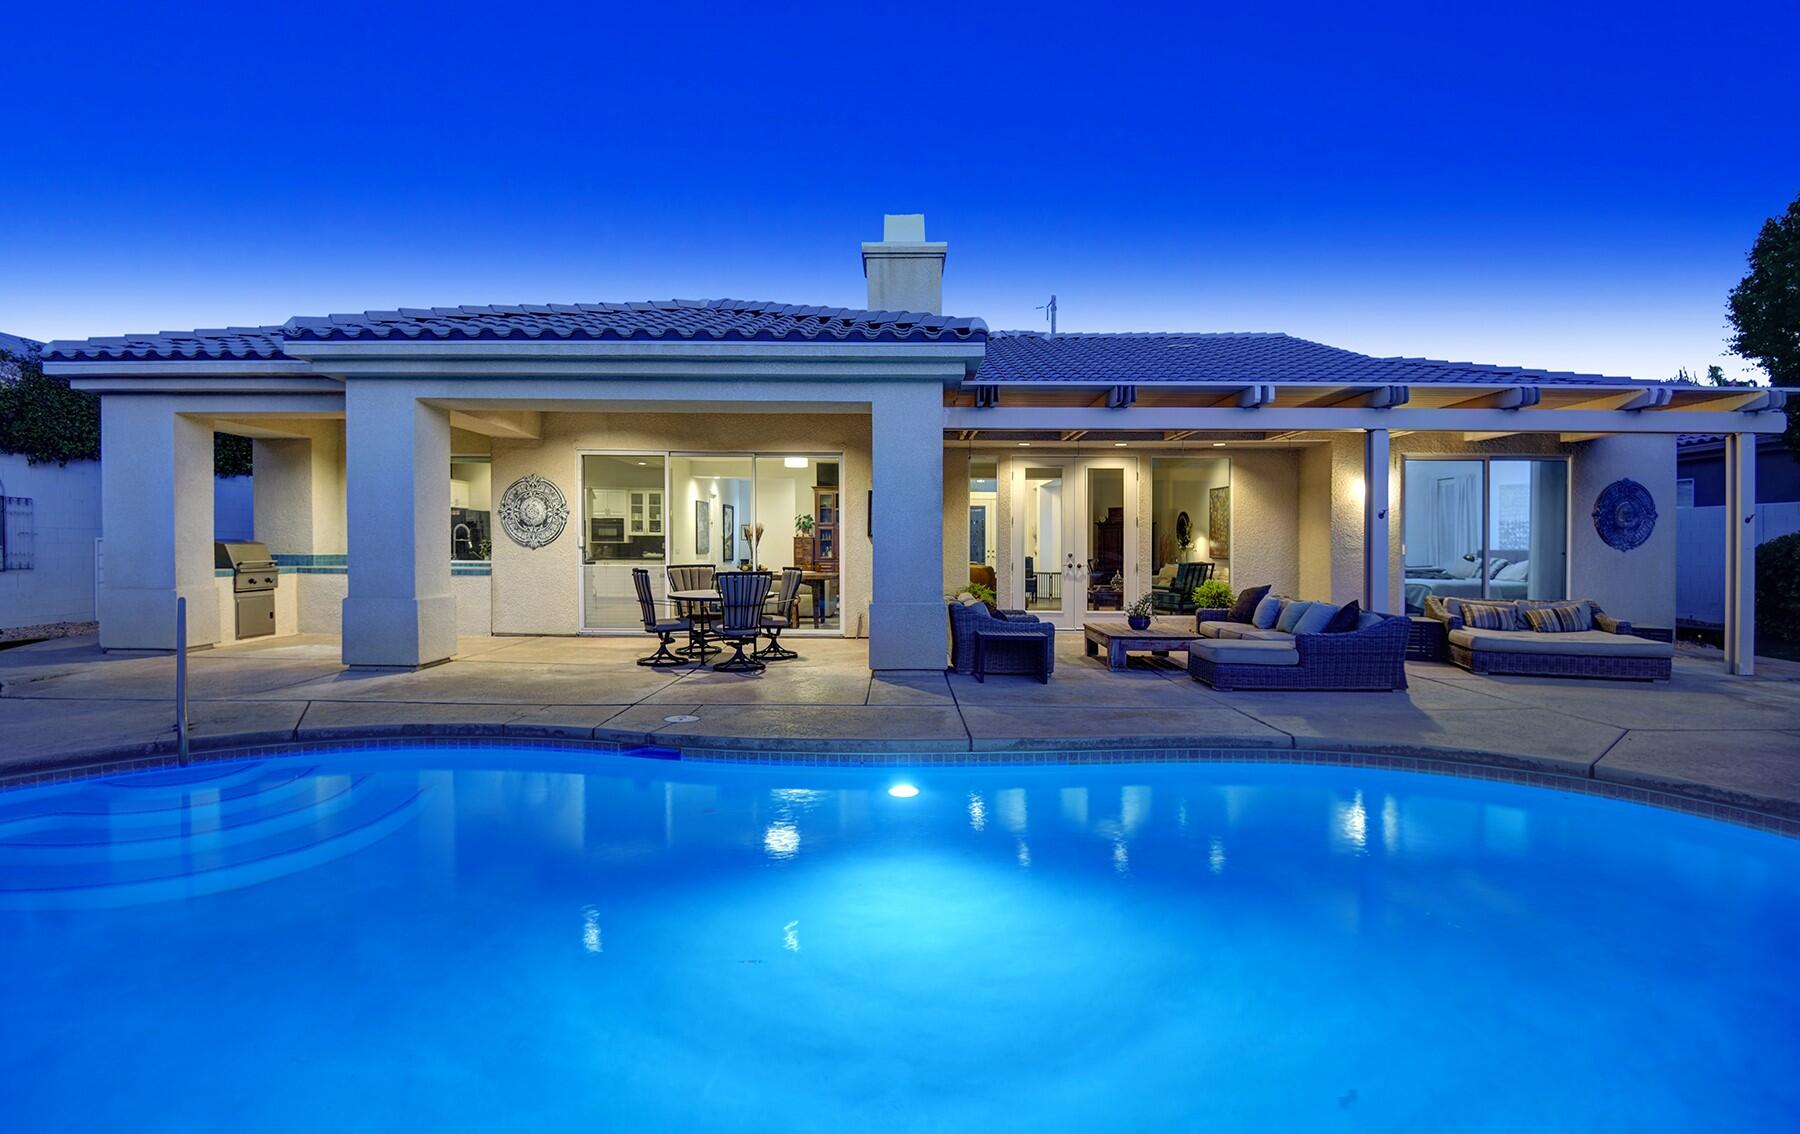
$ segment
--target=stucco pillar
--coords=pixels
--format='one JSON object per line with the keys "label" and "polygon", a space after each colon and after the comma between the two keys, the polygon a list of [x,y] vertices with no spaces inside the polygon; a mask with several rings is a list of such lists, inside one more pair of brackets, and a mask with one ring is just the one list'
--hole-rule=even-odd
{"label": "stucco pillar", "polygon": [[342,422],[327,420],[289,426],[308,435],[291,438],[258,438],[253,440],[255,538],[267,546],[272,555],[343,554],[345,513]]}
{"label": "stucco pillar", "polygon": [[1364,432],[1363,477],[1364,482],[1363,579],[1362,605],[1364,610],[1387,611],[1390,601],[1389,518],[1390,437],[1387,429],[1371,429]]}
{"label": "stucco pillar", "polygon": [[1725,435],[1726,505],[1724,509],[1726,526],[1724,639],[1727,669],[1733,674],[1750,675],[1754,673],[1755,626],[1756,486],[1757,439],[1755,434],[1734,433]]}
{"label": "stucco pillar", "polygon": [[419,666],[448,659],[456,650],[456,608],[451,590],[449,512],[450,427],[447,412],[422,404],[405,382],[353,379],[346,388],[346,488],[348,592],[343,604],[342,661],[351,666]]}
{"label": "stucco pillar", "polygon": [[944,572],[942,389],[935,383],[915,383],[884,388],[873,397],[871,408],[873,537],[869,656],[871,669],[942,669],[946,660],[946,622],[942,587]]}
{"label": "stucco pillar", "polygon": [[188,643],[193,647],[219,641],[219,602],[214,577],[214,466],[212,425],[178,413],[180,398],[113,395],[101,398],[103,583],[99,595],[100,638],[103,649],[174,649],[176,597],[186,597]]}

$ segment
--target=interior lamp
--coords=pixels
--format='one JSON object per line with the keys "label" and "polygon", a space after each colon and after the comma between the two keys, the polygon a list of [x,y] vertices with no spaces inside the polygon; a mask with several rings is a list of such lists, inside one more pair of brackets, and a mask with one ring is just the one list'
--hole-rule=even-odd
{"label": "interior lamp", "polygon": [[783,463],[784,467],[792,469],[804,469],[808,467],[808,458],[801,456],[789,456],[783,458]]}

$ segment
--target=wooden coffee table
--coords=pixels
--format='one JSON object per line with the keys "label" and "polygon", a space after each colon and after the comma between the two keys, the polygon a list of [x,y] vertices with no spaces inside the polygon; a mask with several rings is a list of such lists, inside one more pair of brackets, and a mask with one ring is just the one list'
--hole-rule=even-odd
{"label": "wooden coffee table", "polygon": [[1141,631],[1130,628],[1125,619],[1102,619],[1086,622],[1083,626],[1086,655],[1096,657],[1104,647],[1110,671],[1122,671],[1127,668],[1127,651],[1146,651],[1160,657],[1177,650],[1185,652],[1191,642],[1200,639],[1193,616],[1153,617],[1149,627]]}

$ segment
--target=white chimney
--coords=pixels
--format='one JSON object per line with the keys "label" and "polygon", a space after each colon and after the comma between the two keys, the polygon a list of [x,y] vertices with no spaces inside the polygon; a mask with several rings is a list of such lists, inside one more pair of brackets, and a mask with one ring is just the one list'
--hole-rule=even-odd
{"label": "white chimney", "polygon": [[868,287],[868,308],[872,310],[907,311],[942,314],[941,286],[947,243],[925,241],[924,214],[888,214],[884,216],[882,241],[862,243],[863,265]]}

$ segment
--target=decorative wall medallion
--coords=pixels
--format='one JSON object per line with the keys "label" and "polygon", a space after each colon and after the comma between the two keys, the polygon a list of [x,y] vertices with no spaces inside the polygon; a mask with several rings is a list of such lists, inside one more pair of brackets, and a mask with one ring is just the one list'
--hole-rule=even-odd
{"label": "decorative wall medallion", "polygon": [[550,481],[536,474],[530,474],[515,481],[504,492],[499,506],[500,522],[507,535],[516,543],[528,549],[538,549],[556,540],[562,532],[570,515],[570,511],[560,490]]}
{"label": "decorative wall medallion", "polygon": [[1628,478],[1622,478],[1607,486],[1599,495],[1593,514],[1596,531],[1607,545],[1622,551],[1628,551],[1642,545],[1652,534],[1658,516],[1651,493],[1642,485]]}

